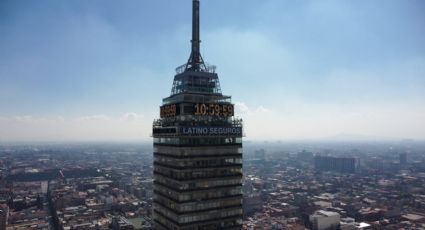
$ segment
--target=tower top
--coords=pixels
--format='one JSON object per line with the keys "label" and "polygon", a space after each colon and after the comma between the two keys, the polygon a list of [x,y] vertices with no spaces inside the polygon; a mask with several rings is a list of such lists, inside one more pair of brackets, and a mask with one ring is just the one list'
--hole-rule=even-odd
{"label": "tower top", "polygon": [[[171,93],[171,97],[172,97],[181,93],[204,94],[212,95],[213,94],[222,98],[221,90],[218,77],[215,66],[205,63],[200,52],[200,0],[193,0],[192,36],[191,45],[191,53],[187,63],[176,68],[176,72]],[[169,103],[168,99],[166,103]]]}
{"label": "tower top", "polygon": [[200,1],[198,0],[193,0],[192,15],[192,37],[191,44],[192,42],[191,50],[191,54],[188,61],[186,65],[185,71],[191,71],[202,72],[206,70],[207,69],[204,62],[200,52],[200,42],[201,44],[200,35]]}

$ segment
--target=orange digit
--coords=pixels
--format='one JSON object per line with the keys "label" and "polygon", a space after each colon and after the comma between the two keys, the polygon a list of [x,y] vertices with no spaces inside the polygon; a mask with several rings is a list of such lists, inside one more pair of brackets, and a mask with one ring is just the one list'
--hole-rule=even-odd
{"label": "orange digit", "polygon": [[207,108],[206,104],[201,104],[200,109],[200,115],[201,115],[205,116],[207,113]]}
{"label": "orange digit", "polygon": [[220,116],[221,112],[220,114],[220,107],[221,109],[220,105],[216,104],[214,108],[215,114],[216,116]]}
{"label": "orange digit", "polygon": [[223,111],[222,112],[223,116],[227,117],[228,115],[227,106],[226,105],[222,105],[222,109]]}
{"label": "orange digit", "polygon": [[228,108],[229,116],[233,116],[234,115],[233,111],[234,113],[233,109],[233,105],[229,105]]}

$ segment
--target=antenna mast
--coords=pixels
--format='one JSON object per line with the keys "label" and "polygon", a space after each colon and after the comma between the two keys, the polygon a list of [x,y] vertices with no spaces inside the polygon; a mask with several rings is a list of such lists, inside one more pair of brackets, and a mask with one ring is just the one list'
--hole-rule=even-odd
{"label": "antenna mast", "polygon": [[192,24],[192,41],[191,39],[192,46],[191,53],[190,57],[186,66],[186,70],[198,71],[202,71],[203,67],[205,67],[205,65],[200,52],[200,42],[201,44],[200,35],[200,1],[198,0],[193,0]]}

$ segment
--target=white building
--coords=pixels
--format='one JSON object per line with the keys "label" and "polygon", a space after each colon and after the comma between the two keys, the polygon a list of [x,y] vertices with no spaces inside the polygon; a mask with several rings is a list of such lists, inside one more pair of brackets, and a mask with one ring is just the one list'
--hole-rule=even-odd
{"label": "white building", "polygon": [[338,229],[340,222],[340,216],[338,213],[334,212],[319,210],[321,211],[316,211],[314,214],[310,215],[310,221],[312,224],[312,228],[315,230],[327,230]]}

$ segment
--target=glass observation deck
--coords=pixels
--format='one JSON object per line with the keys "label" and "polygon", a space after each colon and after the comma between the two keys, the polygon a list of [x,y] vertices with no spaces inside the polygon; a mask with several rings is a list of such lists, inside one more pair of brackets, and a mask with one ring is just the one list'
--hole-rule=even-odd
{"label": "glass observation deck", "polygon": [[179,67],[176,70],[177,73],[174,79],[172,88],[171,92],[171,96],[183,93],[211,94],[221,94],[221,90],[218,76],[215,72],[216,68],[215,66],[205,65],[197,71],[187,69],[187,64]]}
{"label": "glass observation deck", "polygon": [[[212,65],[205,63],[201,63],[203,64],[199,66],[201,67],[199,72],[216,73],[216,68],[218,68],[214,65]],[[176,71],[176,75],[181,74],[190,69],[190,63],[188,63],[180,66],[175,69]]]}

